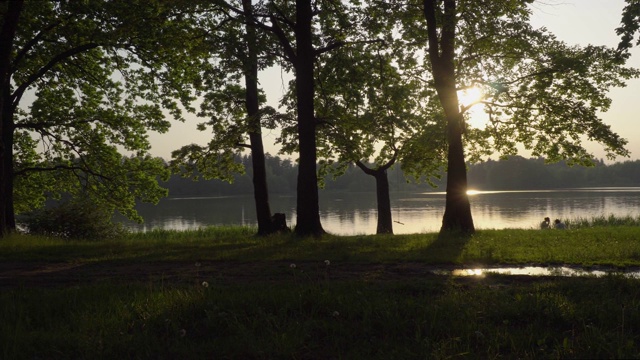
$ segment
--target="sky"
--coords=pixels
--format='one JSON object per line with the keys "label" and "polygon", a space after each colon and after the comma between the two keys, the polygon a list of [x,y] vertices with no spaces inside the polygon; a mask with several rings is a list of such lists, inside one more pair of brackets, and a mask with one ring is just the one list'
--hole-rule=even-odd
{"label": "sky", "polygon": [[[534,27],[545,27],[560,40],[572,45],[605,45],[613,47],[617,46],[619,39],[614,30],[620,25],[621,12],[625,4],[624,0],[544,0],[535,3],[532,23]],[[618,158],[614,161],[636,160],[640,158],[640,110],[638,106],[640,102],[640,79],[631,79],[625,88],[615,88],[610,91],[612,104],[608,112],[600,114],[604,122],[611,126],[612,130],[628,140],[627,148],[631,153],[630,158]],[[167,159],[171,159],[171,151],[192,143],[205,145],[210,134],[208,131],[198,131],[195,126],[204,120],[188,115],[185,123],[174,122],[168,134],[149,134],[152,145],[151,154]],[[266,93],[269,105],[277,107],[286,83],[292,77],[276,68],[272,68],[260,73],[260,84]],[[263,139],[266,151],[275,156],[279,150],[274,144],[278,134],[269,130],[263,130]],[[606,158],[601,145],[586,143],[585,147],[598,158]],[[634,47],[628,66],[640,68],[640,47]],[[520,155],[527,156],[526,152]]]}

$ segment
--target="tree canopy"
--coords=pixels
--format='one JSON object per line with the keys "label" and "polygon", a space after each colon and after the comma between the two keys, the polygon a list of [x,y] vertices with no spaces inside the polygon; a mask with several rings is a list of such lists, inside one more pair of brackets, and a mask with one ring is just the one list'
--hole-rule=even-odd
{"label": "tree canopy", "polygon": [[[166,4],[161,1],[142,1],[118,2],[92,0],[88,1],[26,1],[17,15],[17,25],[9,51],[1,55],[10,64],[2,90],[2,170],[3,226],[0,232],[5,233],[15,227],[14,214],[41,205],[45,197],[58,196],[63,192],[91,198],[132,218],[139,219],[134,209],[135,200],[155,202],[167,192],[156,184],[158,179],[167,177],[169,173],[163,161],[149,155],[148,131],[166,132],[169,128],[168,115],[181,119],[180,103],[187,104],[195,98],[190,89],[197,75],[197,49],[186,45],[199,34],[192,32],[193,24],[181,17],[189,2]],[[4,24],[12,20],[12,2],[1,2],[0,11]]]}
{"label": "tree canopy", "polygon": [[[593,157],[583,146],[583,138],[602,144],[609,158],[628,155],[625,145],[626,141],[604,124],[597,113],[608,110],[611,102],[607,93],[611,87],[624,86],[624,80],[639,76],[638,70],[624,67],[624,60],[615,49],[599,46],[570,46],[558,40],[544,29],[534,29],[529,22],[531,12],[528,1],[423,0],[424,16],[426,21],[427,51],[435,88],[447,118],[449,154],[448,165],[447,203],[443,223],[443,230],[474,231],[468,199],[464,149],[464,141],[477,144],[476,149],[508,155],[517,153],[517,144],[521,144],[535,156],[542,156],[551,162],[566,158],[570,163],[591,164]],[[460,103],[458,91],[479,87],[484,95],[477,103],[483,104],[488,120],[484,128],[471,129],[464,116],[471,107]]]}
{"label": "tree canopy", "polygon": [[[399,160],[406,173],[416,177],[436,175],[446,162],[447,200],[442,230],[474,231],[467,194],[467,164],[490,154],[515,155],[520,147],[550,162],[590,165],[595,161],[583,144],[586,140],[601,143],[609,158],[628,155],[626,141],[598,116],[612,105],[607,91],[640,74],[625,65],[639,28],[640,2],[628,0],[617,33],[622,37],[618,48],[567,45],[543,28],[533,28],[530,23],[532,0],[410,0],[383,2],[358,1],[332,2],[309,0],[284,1],[104,0],[64,1],[0,1],[0,166],[0,234],[15,228],[14,214],[42,205],[45,199],[63,193],[87,197],[136,219],[135,200],[155,202],[167,192],[157,184],[169,171],[163,160],[151,156],[148,132],[169,132],[170,118],[182,120],[184,110],[196,112],[203,119],[200,128],[213,130],[207,145],[191,144],[175,152],[174,167],[212,178],[231,178],[244,167],[236,161],[241,148],[251,148],[256,199],[264,220],[269,218],[261,130],[281,126],[283,151],[298,154],[296,233],[300,235],[324,234],[319,215],[318,182],[323,180],[323,168],[340,172],[351,162],[370,174],[382,174]],[[265,106],[257,76],[259,70],[276,65],[295,75],[281,104],[287,115]],[[461,100],[461,92],[474,89],[483,95],[470,103]],[[470,110],[475,107],[484,112],[484,124],[470,122]]]}
{"label": "tree canopy", "polygon": [[[621,38],[618,48],[620,50],[627,50],[633,46],[634,46],[634,40],[636,33],[640,33],[640,1],[636,0],[626,0],[627,5],[624,8],[622,13],[621,26],[616,29],[616,32]],[[636,41],[635,46],[640,45],[640,36]]]}

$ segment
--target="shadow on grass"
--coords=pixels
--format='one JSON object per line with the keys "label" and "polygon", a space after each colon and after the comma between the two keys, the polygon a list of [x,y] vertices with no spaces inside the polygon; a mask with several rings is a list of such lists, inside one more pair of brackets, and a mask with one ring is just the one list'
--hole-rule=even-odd
{"label": "shadow on grass", "polygon": [[290,272],[288,263],[312,262],[324,266],[325,260],[330,260],[331,264],[385,264],[418,263],[426,265],[448,265],[461,263],[461,255],[471,236],[459,233],[388,235],[337,236],[328,234],[320,238],[313,237],[301,238],[293,234],[257,237],[238,232],[222,236],[214,233],[202,237],[168,233],[172,237],[180,235],[178,239],[166,239],[156,235],[147,240],[143,238],[127,241],[74,243],[66,243],[62,241],[35,242],[30,246],[7,246],[0,269],[0,287],[31,283],[46,285],[82,283],[91,279],[131,279],[147,281],[153,278],[175,277],[196,279],[204,269],[196,269],[195,263],[207,263],[221,273],[234,272],[233,268],[254,270],[259,273],[265,269]]}
{"label": "shadow on grass", "polygon": [[430,262],[444,264],[452,264],[459,263],[465,247],[472,237],[473,235],[466,232],[448,231],[438,233],[435,237],[435,240],[423,249],[423,255],[425,260]]}
{"label": "shadow on grass", "polygon": [[294,234],[279,235],[239,240],[238,244],[228,242],[217,244],[196,243],[188,244],[173,244],[165,248],[145,249],[122,255],[126,260],[147,261],[165,260],[190,261],[203,260],[253,262],[258,261],[322,261],[326,260],[363,263],[400,262],[419,262],[431,264],[456,264],[461,262],[461,256],[467,244],[473,235],[460,232],[446,232],[442,233],[398,235],[380,235],[338,236],[327,234],[321,237],[300,237]]}

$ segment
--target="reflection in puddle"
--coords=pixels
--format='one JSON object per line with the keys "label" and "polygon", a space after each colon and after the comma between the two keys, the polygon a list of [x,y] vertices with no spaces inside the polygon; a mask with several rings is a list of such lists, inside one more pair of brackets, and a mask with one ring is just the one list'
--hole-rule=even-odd
{"label": "reflection in puddle", "polygon": [[526,267],[491,268],[456,269],[452,270],[434,270],[433,273],[440,275],[467,276],[483,276],[489,274],[514,275],[537,276],[562,276],[566,277],[573,276],[590,276],[601,277],[610,274],[618,274],[633,278],[640,278],[640,271],[636,269],[632,271],[626,271],[617,269],[603,270],[594,270],[562,266],[560,267],[546,267],[528,266]]}

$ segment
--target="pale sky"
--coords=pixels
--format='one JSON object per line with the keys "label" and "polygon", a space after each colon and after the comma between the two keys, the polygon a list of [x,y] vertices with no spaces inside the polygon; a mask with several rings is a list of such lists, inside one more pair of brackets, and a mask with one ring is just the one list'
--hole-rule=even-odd
{"label": "pale sky", "polygon": [[[619,26],[624,0],[545,0],[534,4],[535,9],[532,21],[535,27],[545,27],[557,36],[557,38],[571,45],[604,45],[616,47],[619,39],[614,30]],[[631,152],[630,160],[640,159],[640,111],[637,106],[640,102],[640,79],[634,79],[627,82],[627,87],[612,89],[610,95],[613,101],[609,111],[600,115],[603,121],[611,126],[613,130],[629,141],[627,147]],[[175,122],[167,134],[150,134],[153,155],[160,156],[168,160],[172,150],[191,143],[206,144],[210,133],[196,130],[196,125],[204,120],[189,116],[186,123]],[[265,90],[270,105],[277,106],[286,83],[291,75],[282,73],[279,69],[271,69],[260,74],[261,87]],[[266,151],[274,155],[279,151],[274,145],[277,134],[264,130],[263,139]],[[632,56],[627,65],[640,69],[640,47],[635,47],[632,51]],[[586,147],[598,158],[604,158],[604,152],[599,144],[590,144]],[[623,161],[627,158],[619,158],[615,161]]]}

